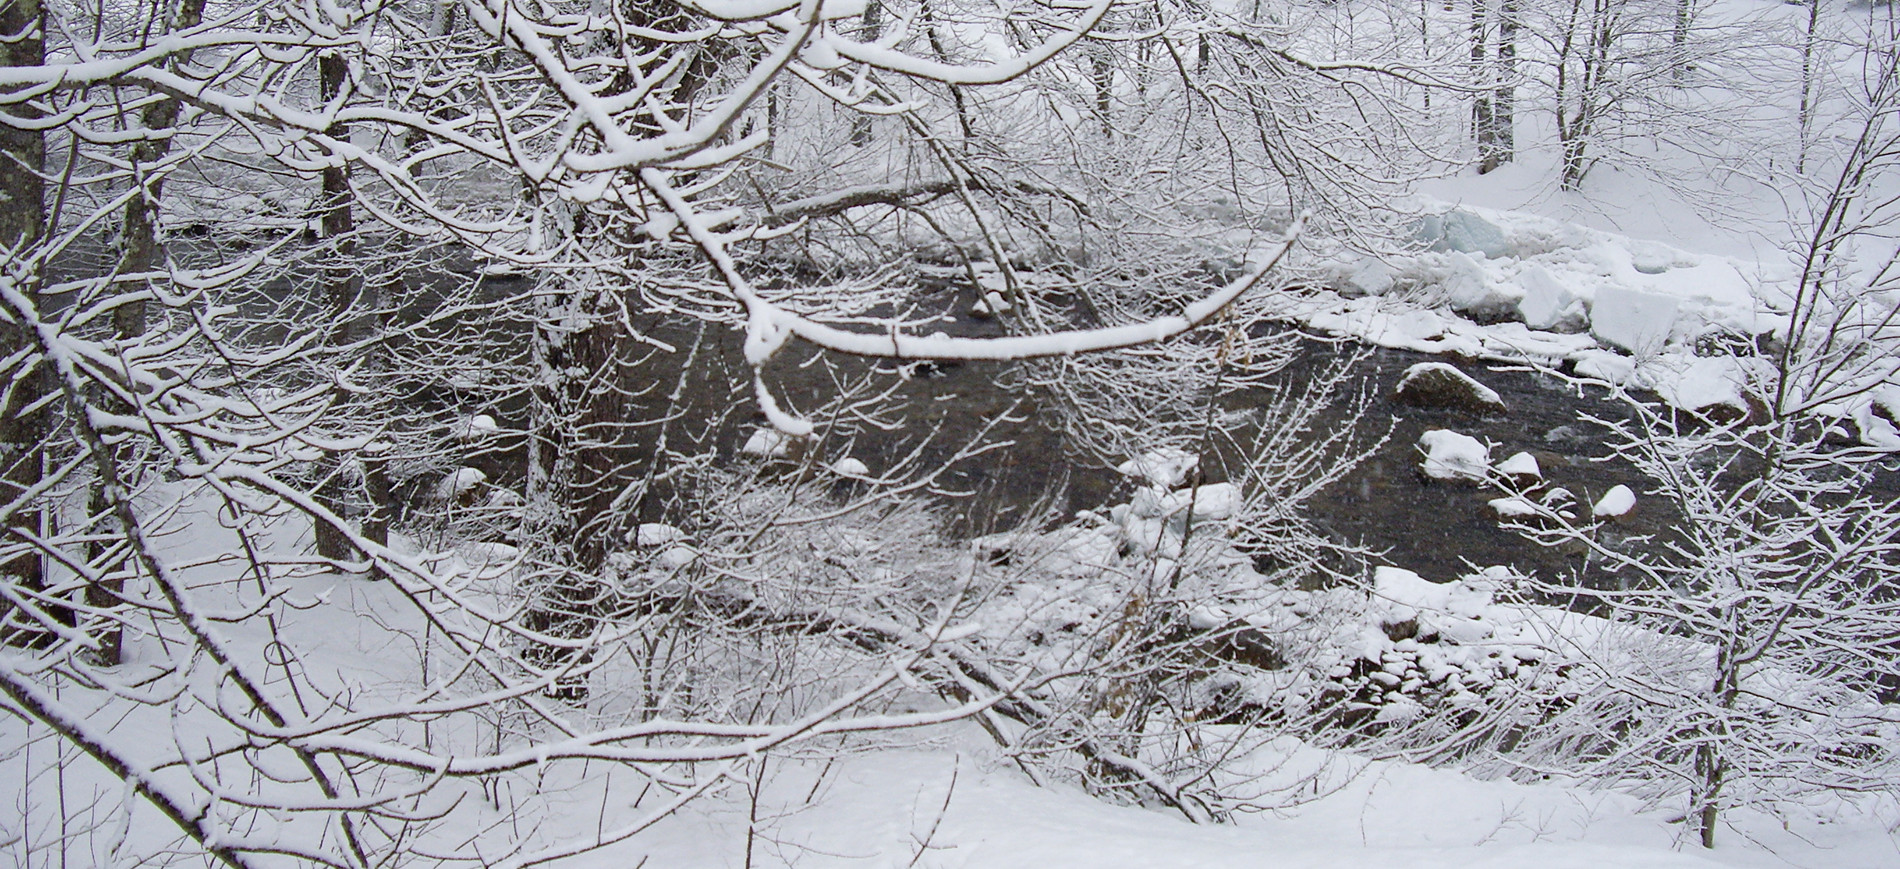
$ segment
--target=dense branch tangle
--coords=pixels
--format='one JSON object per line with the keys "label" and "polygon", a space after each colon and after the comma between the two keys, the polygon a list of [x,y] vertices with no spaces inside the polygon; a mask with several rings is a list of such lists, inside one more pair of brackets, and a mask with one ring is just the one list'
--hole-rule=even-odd
{"label": "dense branch tangle", "polygon": [[[1111,0],[977,11],[1018,36],[1011,54],[962,65],[927,49],[924,6],[883,5],[884,26],[860,40],[853,7],[830,3],[243,3],[177,1],[122,10],[6,5],[11,49],[0,69],[0,184],[16,204],[0,222],[9,384],[0,446],[6,446],[4,707],[34,740],[56,738],[99,762],[59,768],[99,794],[118,778],[216,859],[240,867],[277,854],[312,864],[361,867],[400,859],[526,866],[619,841],[740,772],[762,752],[1023,706],[1008,679],[968,682],[938,709],[904,716],[884,712],[912,670],[937,672],[937,647],[956,636],[957,589],[907,576],[797,590],[823,604],[779,624],[698,604],[745,575],[797,574],[800,541],[775,539],[782,516],[705,517],[703,564],[660,569],[620,533],[652,478],[701,472],[696,456],[664,470],[613,460],[588,492],[547,491],[615,519],[547,530],[522,517],[510,528],[570,539],[479,551],[371,529],[396,511],[352,523],[342,491],[373,488],[374,466],[457,472],[476,409],[550,405],[517,439],[573,452],[626,443],[562,438],[562,427],[626,410],[592,379],[643,338],[631,314],[681,310],[748,326],[747,363],[763,367],[791,335],[839,352],[877,356],[1009,359],[1078,353],[1162,340],[1197,326],[1264,281],[1270,261],[1158,320],[986,341],[851,330],[756,287],[732,249],[792,229],[740,211],[732,178],[774,133],[759,104],[789,72],[805,82],[886,78],[967,88],[1014,81],[1085,36]],[[592,789],[603,804],[640,806],[610,828],[504,829],[475,808],[562,817],[562,791]],[[830,671],[782,695],[730,678],[730,659],[778,655]],[[499,288],[439,264],[467,250],[535,273],[527,288]],[[575,582],[580,624],[556,624],[536,583]],[[351,551],[304,554],[311,527],[342,535]],[[459,351],[503,382],[465,387]],[[895,498],[873,493],[823,515],[866,514]],[[783,429],[810,431],[759,387],[760,401]],[[565,688],[592,678],[612,685],[586,705]],[[450,390],[478,395],[464,408],[428,404]],[[354,672],[314,666],[328,655],[364,663]],[[865,612],[890,623],[867,648]],[[986,187],[946,165],[963,195]],[[901,115],[913,107],[887,99],[866,110]],[[537,793],[505,791],[532,776]]]}

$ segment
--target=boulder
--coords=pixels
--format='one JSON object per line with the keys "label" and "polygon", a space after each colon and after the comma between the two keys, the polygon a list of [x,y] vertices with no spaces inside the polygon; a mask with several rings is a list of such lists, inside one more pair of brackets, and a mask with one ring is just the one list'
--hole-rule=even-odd
{"label": "boulder", "polygon": [[1678,311],[1678,300],[1670,296],[1606,286],[1598,290],[1590,312],[1591,334],[1601,342],[1621,349],[1639,357],[1652,356],[1662,350],[1674,325]]}
{"label": "boulder", "polygon": [[1395,388],[1393,399],[1398,402],[1419,407],[1455,409],[1481,414],[1504,413],[1509,409],[1496,392],[1448,363],[1429,362],[1416,364],[1407,369]]}
{"label": "boulder", "polygon": [[1588,328],[1589,321],[1582,299],[1565,287],[1540,266],[1532,265],[1520,273],[1519,282],[1525,293],[1524,298],[1518,302],[1517,309],[1525,324],[1532,329],[1569,334],[1581,333]]}

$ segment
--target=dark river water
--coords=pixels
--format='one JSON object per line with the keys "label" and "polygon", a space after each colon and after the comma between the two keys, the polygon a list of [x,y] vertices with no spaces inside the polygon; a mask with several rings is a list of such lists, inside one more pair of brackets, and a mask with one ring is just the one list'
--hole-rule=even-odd
{"label": "dark river water", "polygon": [[[1294,359],[1277,378],[1289,387],[1344,356],[1357,357],[1347,389],[1368,402],[1358,420],[1370,439],[1390,429],[1384,446],[1307,504],[1307,520],[1333,539],[1370,548],[1374,562],[1404,567],[1441,582],[1479,566],[1508,565],[1551,578],[1582,567],[1582,553],[1540,546],[1503,527],[1488,501],[1506,494],[1495,488],[1442,483],[1422,476],[1419,437],[1429,429],[1451,429],[1491,444],[1493,462],[1523,450],[1535,456],[1547,483],[1575,493],[1582,516],[1606,490],[1621,483],[1637,491],[1637,509],[1598,533],[1610,545],[1643,545],[1643,538],[1668,534],[1676,515],[1627,464],[1608,456],[1605,428],[1585,417],[1619,418],[1620,404],[1582,394],[1551,376],[1477,362],[1298,338]],[[828,357],[811,347],[786,347],[770,366],[773,389],[789,407],[809,411],[858,385],[868,390],[862,403],[838,416],[816,419],[825,438],[812,448],[826,461],[848,456],[864,461],[875,474],[947,467],[928,491],[953,535],[978,535],[1127,501],[1134,488],[1112,468],[1128,456],[1089,455],[1036,390],[999,386],[1011,369],[1002,362],[938,366]],[[656,354],[628,373],[628,386],[656,403],[669,394],[665,426],[642,429],[642,439],[683,455],[712,450],[724,461],[757,461],[740,456],[740,445],[765,423],[751,394],[738,331],[723,327],[682,327],[658,318],[635,325],[674,345],[680,352]],[[1394,401],[1393,389],[1409,365],[1447,360],[1500,394],[1509,410],[1485,416],[1457,409],[1416,407]],[[519,479],[523,453],[503,445],[476,461],[497,484]],[[1202,457],[1209,482],[1225,480],[1248,458],[1231,449]],[[960,317],[945,330],[963,335],[1001,334],[995,321]],[[920,305],[967,312],[968,295],[945,289]],[[1267,394],[1242,391],[1221,400],[1228,415],[1266,402]],[[1316,421],[1321,432],[1351,423],[1350,402],[1343,401]],[[956,460],[957,450],[975,443],[986,446],[980,457]],[[518,405],[481,408],[508,420],[522,412]],[[655,512],[639,518],[692,524],[690,518]],[[1886,474],[1878,484],[1894,489],[1894,474]]]}

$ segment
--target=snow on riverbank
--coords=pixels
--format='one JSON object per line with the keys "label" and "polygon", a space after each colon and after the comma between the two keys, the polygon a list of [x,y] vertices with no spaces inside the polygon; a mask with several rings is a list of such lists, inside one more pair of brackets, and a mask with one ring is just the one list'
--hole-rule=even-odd
{"label": "snow on riverbank", "polygon": [[[1423,250],[1376,260],[1339,253],[1320,267],[1324,289],[1274,302],[1279,312],[1318,330],[1394,349],[1566,368],[1580,376],[1656,392],[1671,405],[1693,411],[1745,414],[1751,411],[1741,386],[1767,373],[1772,348],[1786,335],[1787,317],[1774,313],[1797,274],[1788,263],[1691,252],[1660,243],[1523,213],[1441,203],[1427,209],[1416,231]],[[1900,433],[1875,405],[1900,406],[1900,395],[1891,389],[1875,389],[1831,409],[1872,446],[1900,450]],[[1741,351],[1711,355],[1717,347]]]}

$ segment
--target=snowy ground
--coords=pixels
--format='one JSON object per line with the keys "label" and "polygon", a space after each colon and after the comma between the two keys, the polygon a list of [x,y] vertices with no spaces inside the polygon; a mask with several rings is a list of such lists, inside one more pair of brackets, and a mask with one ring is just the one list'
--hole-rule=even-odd
{"label": "snowy ground", "polygon": [[[1569,788],[1476,781],[1459,773],[1406,764],[1324,756],[1286,742],[1288,777],[1325,767],[1327,795],[1292,808],[1218,827],[1198,827],[1159,811],[1109,805],[1067,786],[1037,788],[978,749],[892,750],[839,762],[819,782],[816,767],[784,768],[766,788],[752,845],[752,866],[981,867],[1313,867],[1317,869],[1481,867],[1488,869],[1598,869],[1602,867],[1875,867],[1900,865],[1900,847],[1887,828],[1900,818],[1892,811],[1782,829],[1778,822],[1738,815],[1738,837],[1712,851],[1680,846],[1681,825],[1623,795]],[[705,805],[668,822],[640,843],[650,866],[745,866],[751,803],[742,797]],[[632,852],[591,857],[586,865],[606,867],[630,865]]]}

